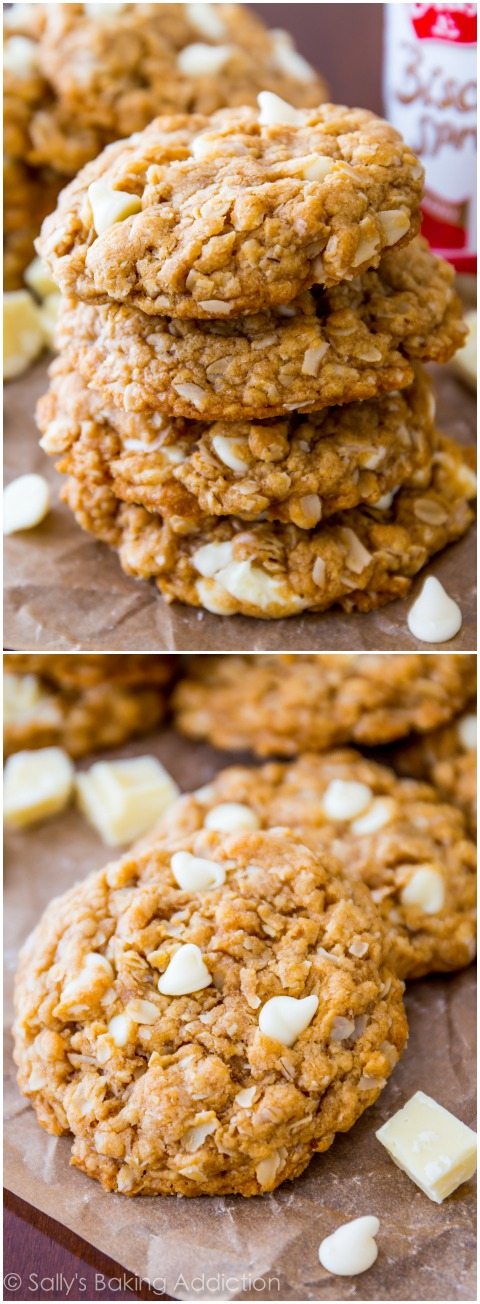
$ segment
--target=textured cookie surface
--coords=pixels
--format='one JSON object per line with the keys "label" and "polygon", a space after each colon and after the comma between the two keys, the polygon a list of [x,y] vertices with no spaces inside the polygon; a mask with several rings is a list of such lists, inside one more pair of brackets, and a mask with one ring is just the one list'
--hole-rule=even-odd
{"label": "textured cookie surface", "polygon": [[[49,167],[66,176],[74,176],[87,161],[96,157],[107,143],[145,128],[158,113],[199,112],[208,114],[226,104],[254,104],[259,90],[266,88],[298,105],[317,105],[327,97],[325,84],[297,51],[288,33],[267,31],[259,18],[244,6],[224,5],[221,14],[217,5],[147,4],[88,6],[79,4],[31,5],[15,5],[3,15],[6,30],[5,113],[6,147],[30,164]],[[18,35],[30,43],[22,59],[12,43]]]}
{"label": "textured cookie surface", "polygon": [[420,238],[406,248],[385,254],[379,269],[329,290],[306,292],[294,305],[237,319],[196,322],[155,318],[124,305],[87,305],[66,300],[57,329],[59,346],[68,348],[75,369],[115,404],[132,412],[148,409],[205,420],[272,417],[299,408],[305,411],[369,398],[412,384],[414,360],[447,361],[465,338],[460,304],[453,287],[453,271],[445,262],[434,257]]}
{"label": "textured cookie surface", "polygon": [[339,861],[346,875],[368,884],[384,918],[392,967],[404,978],[415,978],[432,971],[453,970],[469,964],[475,953],[476,854],[461,813],[443,802],[429,785],[398,777],[393,771],[346,749],[321,756],[305,756],[290,765],[271,763],[259,769],[235,768],[225,770],[206,787],[179,800],[170,810],[156,833],[171,846],[202,827],[223,827],[245,819],[245,812],[252,812],[261,828],[276,828],[279,824],[294,827],[310,846],[331,852]]}
{"label": "textured cookie surface", "polygon": [[[291,830],[222,834],[202,830],[182,841],[182,851],[210,862],[219,885],[199,891],[178,887],[166,845],[139,848],[52,902],[23,950],[17,982],[15,1040],[21,1090],[32,1100],[39,1122],[52,1133],[73,1133],[72,1162],[109,1189],[128,1194],[259,1194],[302,1172],[315,1152],[328,1149],[338,1131],[346,1131],[377,1097],[403,1049],[406,1033],[401,983],[384,964],[385,937],[381,919],[365,887],[344,880],[329,856],[307,848]],[[319,997],[309,1023],[290,1046],[261,1030],[260,1017],[266,1002],[276,996]],[[204,987],[176,997],[162,994],[158,985],[178,948],[189,943],[200,949]]]}
{"label": "textured cookie surface", "polygon": [[429,780],[445,798],[463,810],[471,833],[475,837],[477,824],[476,809],[477,751],[476,736],[477,718],[473,711],[460,716],[450,723],[420,738],[413,738],[392,753],[392,764],[399,773]]}
{"label": "textured cookie surface", "polygon": [[187,676],[175,689],[174,702],[177,726],[189,737],[208,740],[219,748],[252,750],[261,756],[292,756],[301,751],[321,751],[338,744],[353,742],[370,747],[401,738],[414,731],[425,732],[449,721],[475,695],[476,661],[474,655],[444,654],[393,654],[351,653],[335,654],[220,656],[199,656],[190,658]]}
{"label": "textured cookie surface", "polygon": [[4,749],[6,755],[21,749],[34,749],[56,744],[64,747],[74,758],[104,747],[117,746],[129,738],[155,728],[165,715],[167,687],[173,673],[169,658],[92,654],[64,656],[22,653],[4,655]]}
{"label": "textured cookie surface", "polygon": [[121,500],[138,504],[167,518],[173,530],[198,527],[205,516],[230,514],[249,521],[262,516],[308,529],[335,512],[366,503],[375,504],[403,484],[428,485],[432,453],[434,402],[430,382],[420,371],[412,389],[370,402],[351,404],[303,417],[297,414],[270,422],[195,422],[180,418],[165,418],[159,412],[127,413],[110,406],[77,375],[66,354],[52,364],[50,390],[36,408],[42,446],[47,453],[59,456],[58,469],[67,474],[88,479],[94,475],[99,456],[108,464],[114,494]]}
{"label": "textured cookie surface", "polygon": [[465,533],[474,516],[468,499],[475,495],[475,479],[465,452],[447,439],[439,436],[434,446],[430,484],[419,489],[401,488],[388,508],[360,507],[333,516],[309,532],[292,524],[258,521],[248,525],[236,518],[208,518],[200,528],[185,535],[178,534],[161,517],[133,504],[120,504],[112,488],[109,464],[102,461],[98,448],[94,467],[86,477],[70,476],[62,493],[80,525],[117,550],[123,570],[136,578],[154,579],[166,599],[203,607],[217,615],[244,614],[271,620],[308,610],[321,611],[338,604],[346,611],[373,609],[407,593],[414,576],[436,552]]}
{"label": "textured cookie surface", "polygon": [[[334,284],[357,275],[364,268],[377,265],[384,249],[416,234],[423,178],[421,165],[393,128],[367,111],[322,104],[315,109],[293,110],[286,105],[286,121],[265,121],[261,111],[248,108],[222,110],[210,117],[198,114],[158,118],[141,134],[112,146],[81,172],[63,193],[55,213],[46,220],[38,246],[62,291],[80,298],[100,302],[110,299],[142,309],[146,314],[216,318],[289,302],[314,283]],[[102,228],[95,216],[94,186],[108,196],[120,192],[137,200],[137,211]]]}

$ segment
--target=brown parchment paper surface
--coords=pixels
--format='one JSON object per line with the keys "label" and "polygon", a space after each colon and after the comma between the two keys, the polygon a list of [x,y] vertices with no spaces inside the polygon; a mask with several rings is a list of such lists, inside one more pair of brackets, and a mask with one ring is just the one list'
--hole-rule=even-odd
{"label": "brown parchment paper surface", "polygon": [[[438,977],[411,984],[406,995],[411,1034],[408,1047],[381,1097],[348,1134],[338,1137],[329,1151],[313,1160],[305,1174],[271,1195],[255,1198],[128,1198],[104,1192],[97,1183],[69,1166],[69,1140],[51,1137],[37,1126],[33,1112],[18,1092],[11,1052],[11,992],[18,949],[48,901],[112,857],[75,809],[33,828],[7,835],[5,911],[6,934],[5,1181],[7,1188],[78,1234],[137,1276],[178,1299],[359,1300],[475,1300],[475,1237],[474,1182],[467,1183],[442,1205],[434,1204],[392,1163],[374,1131],[418,1089],[427,1091],[469,1125],[475,1125],[475,997],[473,968],[448,978]],[[368,1213],[380,1217],[379,1258],[371,1270],[357,1278],[332,1277],[318,1264],[318,1244],[342,1222]],[[166,731],[110,754],[156,753],[185,790],[206,783],[217,769],[238,759],[201,744],[194,745]]]}
{"label": "brown parchment paper surface", "polygon": [[[54,509],[38,528],[7,538],[5,549],[4,645],[12,649],[77,650],[223,650],[227,651],[338,650],[417,650],[423,646],[410,635],[405,617],[427,573],[435,573],[462,608],[463,623],[460,633],[447,646],[452,650],[476,650],[476,610],[475,601],[476,551],[474,531],[432,559],[407,597],[368,614],[345,614],[338,610],[318,615],[306,614],[278,621],[258,620],[241,616],[221,617],[179,604],[167,605],[152,582],[136,581],[122,573],[116,554],[81,530],[67,507],[59,502],[60,476],[54,471],[53,462],[40,450],[33,416],[36,400],[47,388],[46,362],[42,361],[31,372],[5,387],[5,482],[27,471],[39,471],[52,483]],[[435,368],[438,426],[462,442],[475,441],[475,399],[447,368]]]}

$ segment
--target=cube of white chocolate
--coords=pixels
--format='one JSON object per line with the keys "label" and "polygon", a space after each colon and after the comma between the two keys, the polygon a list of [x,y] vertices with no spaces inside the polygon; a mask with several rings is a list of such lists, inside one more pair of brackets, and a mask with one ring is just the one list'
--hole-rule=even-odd
{"label": "cube of white chocolate", "polygon": [[377,1138],[385,1147],[393,1160],[433,1202],[440,1203],[474,1174],[476,1167],[476,1134],[436,1101],[419,1090],[411,1098],[406,1105],[382,1126],[376,1134]]}
{"label": "cube of white chocolate", "polygon": [[88,771],[77,775],[77,795],[80,808],[89,822],[100,834],[105,843],[112,846],[129,843],[150,829],[179,794],[179,789],[165,768],[153,756],[143,756],[116,761],[95,763]]}
{"label": "cube of white chocolate", "polygon": [[4,781],[4,820],[7,825],[18,828],[23,827],[57,813],[68,804],[73,786],[74,769],[69,757],[61,748],[51,747],[32,751],[20,751],[8,758],[5,768]]}

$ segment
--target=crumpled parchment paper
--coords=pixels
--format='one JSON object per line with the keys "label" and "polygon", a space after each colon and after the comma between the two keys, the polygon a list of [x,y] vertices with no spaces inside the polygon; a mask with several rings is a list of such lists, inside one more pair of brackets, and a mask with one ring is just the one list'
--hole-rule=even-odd
{"label": "crumpled parchment paper", "polygon": [[[168,606],[152,582],[138,581],[122,573],[117,555],[80,529],[68,508],[58,501],[61,478],[54,470],[53,461],[40,450],[33,416],[36,400],[48,387],[45,361],[5,388],[5,476],[6,482],[27,471],[39,471],[52,483],[54,509],[38,528],[6,539],[5,575],[4,642],[10,649],[79,650],[203,650],[207,651],[416,650],[423,646],[410,635],[405,617],[427,573],[435,573],[462,608],[463,623],[460,633],[448,644],[449,650],[476,650],[475,563],[475,532],[472,528],[465,538],[436,556],[416,580],[411,595],[368,614],[335,611],[272,621],[237,616],[221,617],[177,603]],[[463,443],[475,441],[475,399],[445,367],[435,369],[438,425]]]}
{"label": "crumpled parchment paper", "polygon": [[[450,977],[436,977],[411,984],[406,994],[411,1033],[408,1047],[381,1097],[349,1133],[338,1137],[330,1150],[315,1159],[302,1177],[267,1196],[255,1198],[128,1198],[104,1192],[97,1183],[69,1166],[69,1140],[50,1136],[38,1127],[32,1110],[18,1092],[11,1054],[11,993],[18,949],[48,901],[112,857],[78,812],[73,810],[35,827],[7,835],[5,911],[6,936],[5,1183],[8,1189],[65,1225],[137,1276],[180,1300],[471,1300],[476,1299],[474,1182],[467,1183],[442,1205],[433,1204],[392,1162],[375,1137],[375,1130],[419,1088],[432,1095],[470,1126],[475,1122],[475,976],[473,968]],[[358,1278],[331,1277],[318,1262],[319,1242],[343,1222],[366,1213],[380,1217],[379,1257],[371,1270]],[[243,761],[165,732],[122,748],[115,755],[156,753],[184,789],[200,786],[224,765]]]}

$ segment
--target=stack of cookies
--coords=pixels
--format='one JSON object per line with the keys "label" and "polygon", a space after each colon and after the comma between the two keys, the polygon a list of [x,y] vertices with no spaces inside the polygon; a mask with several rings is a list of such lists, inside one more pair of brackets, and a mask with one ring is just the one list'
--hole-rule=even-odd
{"label": "stack of cookies", "polygon": [[126,573],[155,580],[163,596],[218,613],[273,618],[339,604],[346,610],[369,610],[403,594],[431,555],[467,530],[475,481],[463,451],[435,430],[433,394],[422,361],[447,362],[465,337],[451,271],[417,235],[424,173],[413,153],[390,126],[369,112],[328,105],[297,110],[271,92],[263,92],[256,107],[158,118],[143,132],[107,148],[63,193],[56,212],[45,222],[38,247],[62,292],[58,358],[52,367],[50,392],[38,406],[42,445],[69,477],[64,494],[80,524],[117,550]]}
{"label": "stack of cookies", "polygon": [[5,41],[4,65],[5,237],[5,287],[10,290],[21,284],[22,274],[33,255],[33,241],[44,216],[52,210],[62,186],[110,142],[145,127],[159,112],[211,112],[226,104],[252,104],[263,86],[289,98],[295,105],[315,105],[327,97],[324,84],[283,31],[267,31],[259,19],[241,5],[186,4],[14,4],[4,11]]}

